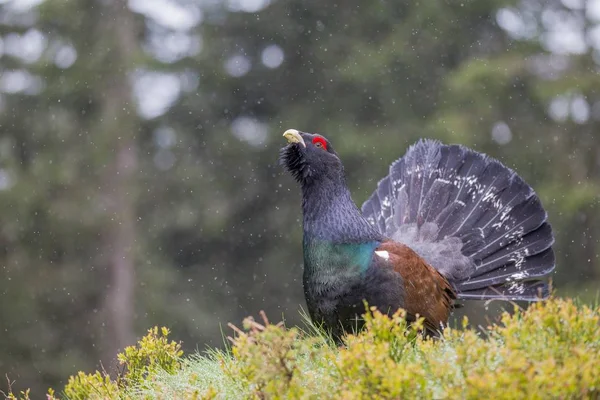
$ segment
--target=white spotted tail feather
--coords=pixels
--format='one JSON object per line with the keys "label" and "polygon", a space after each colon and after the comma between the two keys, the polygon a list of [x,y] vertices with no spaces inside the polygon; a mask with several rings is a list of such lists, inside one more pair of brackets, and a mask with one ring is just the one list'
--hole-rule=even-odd
{"label": "white spotted tail feather", "polygon": [[386,236],[410,247],[447,278],[458,292],[458,299],[488,299],[535,300],[548,297],[548,286],[542,279],[553,271],[556,264],[552,247],[554,239],[546,214],[537,195],[516,173],[492,158],[459,145],[444,145],[437,141],[422,140],[409,148],[405,156],[392,164],[389,175],[379,182],[377,189],[361,208],[364,216]]}

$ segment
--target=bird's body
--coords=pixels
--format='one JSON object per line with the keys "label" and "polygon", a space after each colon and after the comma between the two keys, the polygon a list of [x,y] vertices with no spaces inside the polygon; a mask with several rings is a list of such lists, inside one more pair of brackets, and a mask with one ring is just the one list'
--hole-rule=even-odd
{"label": "bird's body", "polygon": [[393,313],[399,308],[406,309],[409,320],[420,314],[430,330],[436,330],[447,321],[455,299],[483,299],[498,298],[532,300],[548,295],[546,284],[532,279],[546,275],[554,269],[553,236],[536,193],[513,172],[495,160],[460,146],[446,146],[434,141],[422,141],[411,148],[404,157],[391,166],[389,173],[360,211],[352,200],[345,182],[343,166],[327,140],[321,136],[290,130],[285,134],[292,143],[282,150],[282,162],[300,183],[302,190],[304,273],[303,283],[308,308],[312,319],[322,324],[337,336],[360,326],[359,316],[364,312],[364,301],[384,312]]}

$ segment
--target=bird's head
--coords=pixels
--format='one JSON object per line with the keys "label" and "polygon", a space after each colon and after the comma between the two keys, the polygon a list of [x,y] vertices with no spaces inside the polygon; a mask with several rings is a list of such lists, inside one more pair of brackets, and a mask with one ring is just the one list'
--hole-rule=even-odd
{"label": "bird's head", "polygon": [[336,180],[343,179],[343,167],[341,161],[334,150],[330,142],[324,137],[320,135],[301,132],[294,129],[288,129],[283,135],[287,140],[289,144],[280,150],[280,160],[282,164],[293,176],[297,181],[304,185],[326,179]]}

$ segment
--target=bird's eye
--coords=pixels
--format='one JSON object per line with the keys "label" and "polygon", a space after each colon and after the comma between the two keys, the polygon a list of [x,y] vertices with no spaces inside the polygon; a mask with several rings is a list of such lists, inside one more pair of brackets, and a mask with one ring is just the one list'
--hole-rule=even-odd
{"label": "bird's eye", "polygon": [[321,137],[317,136],[312,141],[315,147],[325,149],[325,150],[327,149],[327,145],[325,139]]}

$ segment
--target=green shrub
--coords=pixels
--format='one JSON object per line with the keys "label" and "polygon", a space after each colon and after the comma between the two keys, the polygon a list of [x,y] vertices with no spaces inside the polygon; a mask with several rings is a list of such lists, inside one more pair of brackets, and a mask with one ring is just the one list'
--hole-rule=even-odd
{"label": "green shrub", "polygon": [[244,322],[244,327],[248,333],[242,331],[231,325],[238,335],[235,339],[230,338],[233,344],[232,353],[234,361],[223,365],[225,373],[232,379],[241,380],[243,385],[247,388],[245,395],[250,398],[262,399],[267,398],[275,399],[280,398],[305,398],[309,396],[326,395],[326,375],[314,376],[320,373],[333,357],[333,352],[323,337],[303,335],[297,328],[285,329],[282,323],[275,325],[270,324],[263,313],[264,324],[259,324],[252,318],[247,318]]}
{"label": "green shrub", "polygon": [[[489,327],[485,336],[473,330],[445,330],[443,340],[430,340],[417,335],[412,342],[404,339],[411,336],[394,333],[394,340],[385,341],[385,332],[397,330],[390,319],[377,313],[366,321],[369,329],[357,337],[349,338],[346,348],[340,350],[337,365],[339,369],[339,396],[347,399],[372,398],[446,398],[467,399],[490,398],[524,399],[573,398],[597,398],[600,394],[600,308],[594,310],[584,306],[579,308],[570,300],[554,300],[533,305],[526,311],[516,310],[514,314],[504,313],[501,324]],[[398,358],[393,355],[392,344],[403,350]]]}
{"label": "green shrub", "polygon": [[142,383],[146,377],[160,370],[163,370],[169,373],[173,373],[179,369],[181,365],[181,357],[183,354],[180,344],[173,341],[169,342],[168,338],[169,330],[164,327],[159,330],[157,326],[147,331],[149,333],[141,339],[136,346],[130,346],[125,348],[124,352],[118,355],[118,362],[127,369],[123,378],[130,385],[134,385]]}
{"label": "green shrub", "polygon": [[[295,329],[286,330],[280,325],[257,325],[250,320],[249,333],[240,333],[232,348],[233,357],[223,371],[241,379],[249,397],[270,398],[329,398],[362,399],[429,398],[468,399],[491,398],[524,399],[570,398],[598,398],[600,394],[600,308],[576,306],[572,300],[554,299],[546,302],[533,304],[527,311],[516,309],[514,314],[504,313],[500,324],[488,327],[483,333],[466,328],[468,322],[465,318],[462,329],[446,329],[442,339],[425,338],[422,334],[422,320],[407,327],[404,312],[400,311],[391,318],[374,310],[365,315],[366,329],[358,335],[346,337],[345,346],[338,349],[326,345],[316,346],[313,337],[306,337]],[[304,360],[321,359],[320,373],[312,373],[314,365]]]}
{"label": "green shrub", "polygon": [[[224,399],[241,398],[270,399],[396,399],[401,398],[470,399],[491,398],[516,399],[600,399],[600,307],[592,308],[576,304],[570,299],[553,299],[531,305],[527,310],[516,309],[513,314],[504,313],[500,322],[479,331],[468,328],[466,319],[461,329],[446,329],[442,338],[425,338],[422,333],[422,320],[407,326],[402,310],[390,318],[374,309],[365,315],[366,329],[357,335],[347,337],[343,346],[337,347],[324,335],[304,332],[296,328],[287,329],[281,324],[271,325],[263,314],[264,323],[259,323],[250,318],[244,321],[244,330],[233,327],[235,333],[229,353],[214,351],[208,354],[183,358],[179,344],[168,340],[168,330],[154,328],[136,345],[128,348],[118,357],[126,371],[114,382],[105,373],[79,374],[71,378],[64,390],[64,397],[74,399]],[[7,395],[10,400],[28,399],[29,393],[23,392],[21,396]],[[47,399],[56,399],[51,392]]]}
{"label": "green shrub", "polygon": [[[131,398],[127,393],[127,387],[142,386],[151,381],[151,377],[159,371],[165,371],[169,373],[174,373],[178,371],[181,365],[181,358],[183,354],[180,344],[168,340],[169,329],[154,327],[138,342],[137,346],[130,346],[117,356],[119,363],[125,369],[116,380],[112,380],[107,373],[97,371],[93,374],[86,374],[80,371],[76,376],[71,376],[64,390],[65,397],[72,400],[101,399],[112,399]],[[48,394],[48,399],[55,399],[53,391]]]}
{"label": "green shrub", "polygon": [[97,371],[93,374],[86,374],[80,371],[76,376],[71,376],[64,390],[64,394],[68,399],[75,400],[102,399],[119,399],[119,388],[117,384],[111,380],[107,374]]}

